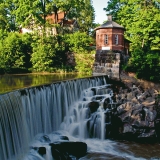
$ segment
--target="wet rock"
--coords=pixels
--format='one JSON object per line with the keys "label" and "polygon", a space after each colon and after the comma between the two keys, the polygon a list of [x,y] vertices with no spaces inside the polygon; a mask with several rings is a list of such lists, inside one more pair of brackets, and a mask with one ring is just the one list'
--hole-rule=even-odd
{"label": "wet rock", "polygon": [[89,110],[90,108],[91,113],[96,112],[99,107],[99,103],[97,102],[91,102],[88,104]]}
{"label": "wet rock", "polygon": [[133,107],[134,107],[133,104],[134,103],[128,102],[126,103],[125,103],[119,106],[117,109],[118,114],[120,115],[130,110],[131,112]]}
{"label": "wet rock", "polygon": [[141,133],[138,137],[138,138],[142,138],[143,136],[143,138],[147,137],[145,138],[151,137],[155,137],[156,135],[156,133],[154,129],[150,130],[147,131],[146,129],[145,132]]}
{"label": "wet rock", "polygon": [[110,106],[111,101],[110,98],[107,98],[104,100],[103,107],[106,111],[107,108],[111,109],[111,104]]}
{"label": "wet rock", "polygon": [[45,153],[46,155],[46,148],[44,147],[39,147],[38,149],[38,153],[43,156]]}
{"label": "wet rock", "polygon": [[69,138],[66,136],[60,136],[61,141],[62,140],[66,140],[69,141]]}
{"label": "wet rock", "polygon": [[52,154],[52,155],[56,160],[59,156],[59,160],[61,157],[61,159],[66,160],[70,159],[70,156],[68,155],[71,155],[78,158],[83,156],[86,155],[87,151],[87,144],[83,142],[57,142],[53,143],[50,143]]}
{"label": "wet rock", "polygon": [[[148,89],[144,90],[140,87],[138,87],[134,84],[132,84],[132,87],[130,84],[128,90],[126,90],[120,89],[119,93],[116,98],[116,103],[119,104],[119,105],[114,113],[114,115],[118,117],[122,124],[122,126],[114,126],[121,128],[121,132],[119,132],[119,134],[123,134],[123,137],[130,135],[131,135],[135,138],[155,137],[159,136],[160,138],[160,129],[158,128],[160,125],[160,121],[157,121],[156,120],[159,115],[160,118],[160,105],[156,105],[159,103],[155,100],[157,94],[156,90],[152,89]],[[158,113],[157,115],[157,111],[159,111],[159,114]],[[111,126],[113,125],[111,122]],[[156,121],[156,124],[155,125],[155,121]]]}
{"label": "wet rock", "polygon": [[160,119],[156,119],[155,122],[155,129],[158,140],[160,143]]}
{"label": "wet rock", "polygon": [[157,118],[160,119],[160,94],[157,94],[155,98],[155,109],[157,113]]}
{"label": "wet rock", "polygon": [[123,133],[133,133],[133,129],[131,125],[127,123],[126,122],[123,126]]}

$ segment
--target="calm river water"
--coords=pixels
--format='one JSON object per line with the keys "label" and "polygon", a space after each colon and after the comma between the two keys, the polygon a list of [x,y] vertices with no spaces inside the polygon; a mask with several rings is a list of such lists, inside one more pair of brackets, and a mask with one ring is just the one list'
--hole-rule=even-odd
{"label": "calm river water", "polygon": [[10,75],[12,74],[8,74],[6,75],[0,75],[0,94],[1,94],[15,90],[28,87],[41,85],[44,84],[49,84],[58,81],[72,79],[77,78],[90,77],[86,75],[67,74],[16,74]]}

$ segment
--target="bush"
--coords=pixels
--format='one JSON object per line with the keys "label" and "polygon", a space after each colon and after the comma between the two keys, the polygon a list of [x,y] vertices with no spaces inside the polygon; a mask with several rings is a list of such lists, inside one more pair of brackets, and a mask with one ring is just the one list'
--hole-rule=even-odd
{"label": "bush", "polygon": [[11,33],[6,34],[4,38],[0,40],[0,68],[3,68],[4,72],[11,72],[12,68],[22,69],[26,70],[29,66],[30,62],[30,54],[29,56],[30,48],[29,50],[30,46],[31,45],[27,44],[26,38],[24,42],[24,39],[23,41],[24,35],[15,32],[11,32]]}
{"label": "bush", "polygon": [[145,52],[141,49],[135,49],[132,53],[132,55],[127,65],[125,67],[124,65],[124,70],[130,72],[135,72],[138,79],[139,78],[140,78],[152,81],[160,82],[160,55],[158,51],[151,51]]}
{"label": "bush", "polygon": [[74,53],[76,63],[75,68],[77,72],[82,73],[86,73],[91,74],[92,70],[92,66],[94,61],[95,48],[91,48],[90,45],[91,44],[93,43],[93,39],[88,35],[86,33],[76,32],[77,33],[65,35],[65,42],[68,47],[70,50],[70,51]]}

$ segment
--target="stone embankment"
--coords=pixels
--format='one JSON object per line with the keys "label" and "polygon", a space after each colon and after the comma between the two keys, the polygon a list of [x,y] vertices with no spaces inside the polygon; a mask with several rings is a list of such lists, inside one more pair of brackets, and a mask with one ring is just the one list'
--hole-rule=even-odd
{"label": "stone embankment", "polygon": [[126,85],[131,87],[133,84],[136,84],[136,86],[140,86],[145,89],[151,88],[153,89],[157,89],[155,90],[160,91],[160,83],[156,83],[140,79],[137,79],[135,75],[135,73],[129,73],[122,71],[120,74],[120,78],[122,82]]}
{"label": "stone embankment", "polygon": [[[160,140],[160,84],[154,84],[154,83],[136,79],[133,73],[127,73],[123,72],[121,74],[120,73],[121,81],[124,85],[125,86],[119,85],[113,85],[112,88],[114,93],[113,100],[116,105],[116,107],[111,109],[106,115],[107,117],[111,117],[111,123],[110,130],[108,130],[107,136],[112,137],[117,136],[115,137],[120,137],[126,139],[131,139],[133,140],[142,139],[146,141],[148,139]],[[116,82],[113,83],[116,84]]]}

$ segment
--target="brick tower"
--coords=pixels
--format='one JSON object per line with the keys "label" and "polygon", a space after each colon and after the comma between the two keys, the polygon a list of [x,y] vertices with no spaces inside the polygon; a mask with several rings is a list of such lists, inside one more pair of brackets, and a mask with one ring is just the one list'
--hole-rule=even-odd
{"label": "brick tower", "polygon": [[112,20],[112,16],[108,16],[108,21],[95,29],[96,33],[96,50],[95,61],[93,69],[93,75],[108,75],[109,77],[118,78],[119,78],[120,64],[121,62],[122,64],[122,59],[123,55],[128,55],[129,45],[129,41],[124,38],[124,34],[125,28],[122,26],[113,21]]}

